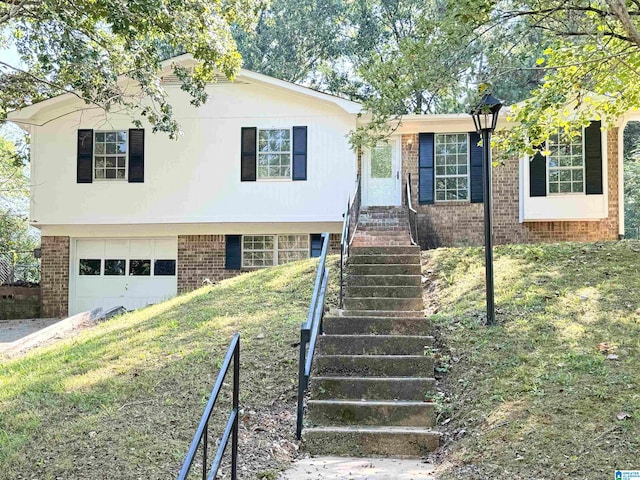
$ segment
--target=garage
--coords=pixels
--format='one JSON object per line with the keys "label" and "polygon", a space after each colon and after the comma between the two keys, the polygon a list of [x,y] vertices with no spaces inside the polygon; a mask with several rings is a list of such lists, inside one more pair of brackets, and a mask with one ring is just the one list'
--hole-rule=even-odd
{"label": "garage", "polygon": [[177,237],[161,238],[119,239],[76,239],[72,248],[74,252],[71,268],[70,302],[69,311],[73,314],[101,307],[106,309],[121,305],[130,310],[161,302],[177,294]]}

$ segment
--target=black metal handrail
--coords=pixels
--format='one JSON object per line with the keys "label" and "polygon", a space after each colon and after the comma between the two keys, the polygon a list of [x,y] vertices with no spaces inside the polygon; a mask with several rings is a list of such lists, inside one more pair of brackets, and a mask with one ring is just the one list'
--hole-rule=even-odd
{"label": "black metal handrail", "polygon": [[[239,372],[240,350],[240,336],[237,332],[232,340],[208,402],[190,447],[179,474],[178,480],[186,480],[201,442],[203,446],[202,479],[213,480],[217,474],[230,437],[232,441],[231,466],[231,480],[237,480],[238,425],[239,405]],[[232,410],[227,422],[221,441],[208,474],[207,456],[208,452],[208,427],[210,418],[232,360],[233,362],[233,397]]]}
{"label": "black metal handrail", "polygon": [[409,222],[410,240],[413,245],[418,245],[417,218],[417,214],[416,210],[412,207],[412,197],[411,176],[411,172],[407,173],[407,178],[405,192],[405,205],[407,209],[408,218]]}
{"label": "black metal handrail", "polygon": [[339,296],[340,304],[340,308],[343,308],[344,278],[344,271],[349,253],[349,248],[354,236],[358,225],[361,202],[361,185],[360,176],[357,175],[356,185],[353,197],[348,196],[345,211],[343,215],[343,227],[341,237],[340,279],[340,292]]}
{"label": "black metal handrail", "polygon": [[298,392],[297,418],[296,437],[301,439],[303,417],[304,413],[304,396],[308,385],[311,372],[314,353],[318,336],[323,333],[322,323],[324,311],[325,298],[329,275],[329,271],[326,265],[326,259],[329,243],[329,233],[322,233],[322,248],[318,266],[314,288],[308,313],[307,320],[301,325],[300,338],[299,369]]}

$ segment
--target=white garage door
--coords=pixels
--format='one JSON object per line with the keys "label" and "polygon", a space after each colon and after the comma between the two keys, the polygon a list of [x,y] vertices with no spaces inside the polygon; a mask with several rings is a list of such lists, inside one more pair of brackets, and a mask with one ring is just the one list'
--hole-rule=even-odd
{"label": "white garage door", "polygon": [[70,310],[72,314],[90,310],[97,307],[109,308],[121,305],[128,309],[135,309],[160,302],[177,295],[177,237],[157,239],[104,239],[76,240],[74,260],[72,264],[72,277],[74,281],[72,285]]}

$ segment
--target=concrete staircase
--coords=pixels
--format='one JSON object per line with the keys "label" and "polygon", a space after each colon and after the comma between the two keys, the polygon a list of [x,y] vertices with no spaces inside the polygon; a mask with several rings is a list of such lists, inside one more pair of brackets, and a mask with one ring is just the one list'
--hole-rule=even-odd
{"label": "concrete staircase", "polygon": [[365,207],[360,212],[356,234],[351,246],[367,246],[371,245],[388,246],[410,246],[409,225],[407,215],[403,207]]}
{"label": "concrete staircase", "polygon": [[[307,404],[307,427],[303,432],[305,450],[315,455],[421,457],[439,446],[439,434],[430,428],[434,426],[436,414],[434,404],[428,401],[435,389],[434,368],[430,350],[433,340],[431,323],[424,318],[421,282],[420,248],[409,244],[408,225],[403,229],[402,211],[377,210],[360,214],[360,223],[352,245],[348,261],[344,303],[345,309],[332,312],[324,318],[324,334],[320,339],[310,389],[310,399]],[[386,231],[382,225],[388,223],[392,229]]]}

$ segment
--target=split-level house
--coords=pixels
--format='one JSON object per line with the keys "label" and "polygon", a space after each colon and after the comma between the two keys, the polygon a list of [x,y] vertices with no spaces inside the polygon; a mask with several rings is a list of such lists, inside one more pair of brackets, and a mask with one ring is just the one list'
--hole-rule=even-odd
{"label": "split-level house", "polygon": [[[41,231],[42,315],[58,317],[100,307],[138,308],[199,287],[205,279],[215,281],[248,271],[319,254],[322,231],[331,233],[331,248],[338,249],[345,204],[360,177],[362,207],[403,205],[405,183],[410,174],[413,207],[417,210],[418,238],[423,247],[483,244],[482,154],[470,115],[407,115],[387,143],[357,153],[350,148],[348,136],[365,119],[357,103],[242,69],[233,82],[222,78],[207,87],[209,102],[196,109],[171,72],[171,62],[192,63],[188,55],[167,62],[163,83],[183,134],[178,141],[134,125],[132,116],[122,112],[106,113],[67,93],[13,112],[9,117],[31,135],[31,223]],[[572,240],[612,240],[623,234],[619,127],[604,132],[596,121],[572,142],[549,146],[553,156],[504,160],[493,169],[494,231],[496,243]]]}

